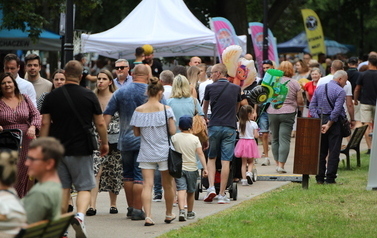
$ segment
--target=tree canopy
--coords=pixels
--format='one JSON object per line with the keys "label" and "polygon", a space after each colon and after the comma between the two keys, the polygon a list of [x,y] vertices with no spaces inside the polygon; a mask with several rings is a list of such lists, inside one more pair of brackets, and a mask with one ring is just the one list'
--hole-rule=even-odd
{"label": "tree canopy", "polygon": [[[314,10],[320,18],[325,36],[346,44],[351,44],[357,46],[360,54],[374,50],[374,43],[377,36],[377,17],[371,9],[375,9],[377,0],[364,0],[356,2],[352,0],[268,0],[269,7],[268,18],[268,24],[278,42],[283,42],[304,31],[304,27],[300,10],[306,8]],[[25,30],[25,21],[30,27],[29,36],[36,40],[43,28],[58,32],[60,12],[65,10],[65,0],[0,0],[0,7],[3,11],[4,18],[1,28],[11,29],[13,28]],[[248,34],[248,22],[263,22],[263,0],[235,0],[231,1],[225,0],[184,0],[189,9],[202,23],[208,26],[208,18],[220,16],[226,18],[233,24],[237,34]],[[74,0],[76,7],[76,13],[75,28],[88,32],[97,33],[108,29],[116,25],[122,20],[139,4],[141,0],[114,1],[105,0]]]}

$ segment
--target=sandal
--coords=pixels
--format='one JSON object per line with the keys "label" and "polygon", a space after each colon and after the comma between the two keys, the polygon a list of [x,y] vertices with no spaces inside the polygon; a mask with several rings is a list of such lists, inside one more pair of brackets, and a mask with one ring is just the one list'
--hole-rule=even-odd
{"label": "sandal", "polygon": [[[145,222],[144,226],[151,226],[155,225],[154,221],[149,217],[147,217],[145,218]],[[148,221],[150,222],[147,222]]]}
{"label": "sandal", "polygon": [[92,216],[96,215],[96,210],[97,209],[89,208],[86,213],[87,216]]}
{"label": "sandal", "polygon": [[171,215],[173,216],[166,216],[166,217],[164,221],[165,223],[169,224],[174,220],[176,219],[176,215],[174,214]]}
{"label": "sandal", "polygon": [[118,209],[115,207],[111,207],[110,210],[110,214],[117,214],[118,213]]}

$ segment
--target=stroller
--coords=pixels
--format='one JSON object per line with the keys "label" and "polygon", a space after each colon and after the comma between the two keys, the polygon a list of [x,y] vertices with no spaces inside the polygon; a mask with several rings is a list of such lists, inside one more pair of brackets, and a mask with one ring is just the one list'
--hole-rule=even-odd
{"label": "stroller", "polygon": [[[236,164],[234,160],[230,162],[230,169],[227,183],[226,187],[226,191],[229,193],[230,198],[234,199],[232,200],[237,200],[238,191],[237,188],[237,182],[233,182],[235,166]],[[207,189],[209,188],[209,184],[208,177],[203,177],[203,169],[201,172],[200,178],[201,179],[197,181],[197,186],[195,192],[195,200],[199,200],[199,194],[205,190],[203,189]],[[216,194],[219,194],[221,178],[221,159],[219,155],[216,160],[216,167],[215,180],[214,187],[215,185]],[[217,154],[221,155],[221,152]]]}
{"label": "stroller", "polygon": [[0,149],[7,149],[11,150],[20,151],[22,146],[22,131],[19,129],[6,129],[0,132]]}

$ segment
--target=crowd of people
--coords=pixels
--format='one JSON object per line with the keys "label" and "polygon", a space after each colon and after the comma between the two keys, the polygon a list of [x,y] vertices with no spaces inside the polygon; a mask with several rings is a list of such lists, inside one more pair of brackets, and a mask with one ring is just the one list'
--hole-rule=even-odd
{"label": "crowd of people", "polygon": [[[303,59],[292,62],[285,60],[278,65],[269,59],[262,61],[264,73],[273,68],[283,71],[281,80],[288,88],[287,97],[279,109],[267,105],[254,105],[249,99],[254,87],[261,83],[263,78],[257,78],[253,84],[244,89],[228,80],[226,66],[220,63],[210,66],[201,63],[201,57],[192,57],[187,66],[177,66],[171,70],[163,70],[160,62],[153,57],[153,47],[146,45],[135,50],[136,60],[131,64],[125,59],[115,60],[114,69],[103,67],[93,76],[85,64],[85,57],[81,54],[51,75],[51,81],[40,76],[41,65],[39,56],[33,53],[25,57],[25,80],[19,76],[21,61],[15,54],[5,55],[4,72],[0,76],[0,131],[11,129],[20,129],[23,135],[19,152],[2,149],[0,153],[0,227],[0,233],[12,238],[24,225],[43,220],[54,220],[75,207],[75,216],[72,222],[77,237],[87,237],[84,217],[97,215],[96,200],[99,191],[109,192],[109,214],[118,214],[117,197],[123,187],[127,204],[127,218],[134,220],[144,220],[145,227],[155,225],[152,215],[152,201],[160,201],[164,197],[166,207],[164,222],[168,224],[175,220],[184,221],[195,218],[194,195],[197,180],[200,176],[209,177],[204,202],[212,202],[217,197],[217,204],[228,204],[230,200],[226,193],[229,176],[240,180],[242,186],[253,185],[253,170],[258,158],[262,166],[268,166],[274,161],[277,173],[288,173],[285,167],[297,116],[322,117],[320,165],[316,179],[318,184],[332,184],[336,182],[342,137],[340,133],[340,118],[348,115],[352,127],[368,124],[372,129],[377,93],[377,53],[371,52],[367,61],[360,64],[357,58],[353,57],[347,60],[348,71],[341,60],[333,60],[330,67],[311,58],[311,54],[305,54]],[[183,162],[182,178],[174,178],[169,174],[167,160],[170,143],[182,154]],[[198,114],[208,130],[208,141],[200,141],[198,137],[192,134],[193,119]],[[231,173],[230,165],[234,158],[241,160],[238,177]],[[219,188],[215,188],[217,165],[221,164]],[[370,129],[365,136],[370,153]],[[258,151],[257,140],[260,136],[263,150]],[[77,191],[76,204],[72,203],[71,194]],[[272,159],[269,155],[269,138],[271,133]],[[367,64],[367,69],[363,74],[358,66]],[[172,208],[178,204],[179,214],[175,215]]]}

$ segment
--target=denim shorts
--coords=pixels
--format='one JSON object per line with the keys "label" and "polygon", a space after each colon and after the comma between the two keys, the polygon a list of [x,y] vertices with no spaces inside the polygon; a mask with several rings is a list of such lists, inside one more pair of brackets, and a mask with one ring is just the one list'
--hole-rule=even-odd
{"label": "denim shorts", "polygon": [[264,133],[269,132],[269,125],[268,114],[266,112],[262,112],[264,113],[260,114],[258,122],[258,127],[259,125],[260,131],[258,132]]}
{"label": "denim shorts", "polygon": [[199,174],[198,170],[194,171],[184,171],[183,169],[182,173],[182,177],[180,178],[175,178],[176,185],[177,187],[177,191],[186,190],[187,193],[194,193],[196,189],[197,182],[199,175]]}
{"label": "denim shorts", "polygon": [[138,153],[139,153],[138,149],[133,151],[121,151],[121,155],[123,167],[123,181],[134,181],[132,182],[141,184],[143,180],[141,170],[139,167],[139,163],[137,161]]}
{"label": "denim shorts", "polygon": [[232,161],[234,152],[235,143],[236,135],[236,131],[234,128],[221,126],[212,126],[208,128],[209,136],[209,148],[208,157],[211,158],[217,158],[220,154],[221,156],[221,160],[228,161]]}
{"label": "denim shorts", "polygon": [[142,169],[150,169],[162,171],[167,171],[168,169],[168,164],[167,159],[166,161],[154,162],[141,162],[139,163],[139,167]]}

